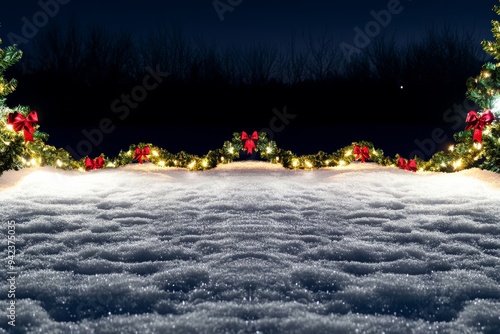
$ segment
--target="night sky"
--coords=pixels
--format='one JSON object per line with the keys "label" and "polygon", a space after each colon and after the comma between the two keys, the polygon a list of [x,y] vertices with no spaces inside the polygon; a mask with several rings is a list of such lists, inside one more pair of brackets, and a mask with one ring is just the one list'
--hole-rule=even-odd
{"label": "night sky", "polygon": [[[48,18],[48,23],[75,20],[82,26],[98,25],[113,31],[128,31],[138,36],[143,35],[165,26],[178,26],[189,36],[198,37],[222,47],[233,46],[243,47],[263,43],[279,44],[288,39],[292,33],[299,34],[306,32],[319,35],[326,31],[338,44],[347,43],[353,46],[358,30],[364,31],[378,19],[385,20],[377,36],[394,34],[401,43],[421,37],[430,29],[447,25],[477,35],[478,39],[492,39],[491,20],[499,19],[491,9],[499,2],[495,0],[401,0],[377,1],[359,0],[338,2],[323,0],[296,0],[286,1],[242,0],[132,1],[48,0],[33,1],[3,0],[0,5],[0,37],[3,41],[2,48],[16,41],[21,49],[29,54],[30,43],[38,34],[26,26],[38,22],[38,33],[45,28],[44,19]],[[315,129],[307,132],[297,128],[301,118],[297,117],[296,124],[276,134],[274,140],[288,140],[291,150],[295,148],[314,153],[319,149],[336,149],[357,139],[371,141],[389,154],[400,153],[406,154],[415,149],[415,141],[431,138],[432,127],[395,129],[372,129],[368,126],[358,127],[342,124],[322,130]],[[211,133],[220,132],[214,141],[206,145],[222,145],[220,138],[229,140],[233,131],[254,130],[242,128],[205,129],[198,126],[195,131],[206,137]],[[195,153],[206,153],[206,146],[197,145],[197,141],[186,143],[186,150]],[[117,131],[106,141],[136,141],[137,137],[121,137],[125,132]],[[64,136],[70,135],[63,130],[53,135],[53,145],[64,145]],[[312,142],[331,140],[331,144],[314,146]],[[152,141],[159,137],[151,136],[144,139]],[[274,116],[269,107],[269,120]],[[311,134],[311,142],[303,139]],[[391,11],[390,17],[382,16]],[[455,129],[445,128],[448,133]],[[261,124],[262,129],[270,124]],[[341,131],[333,135],[331,131]],[[274,105],[280,109],[285,106]],[[407,137],[397,139],[398,135]],[[42,12],[49,12],[49,17]]]}
{"label": "night sky", "polygon": [[[343,41],[350,42],[355,38],[355,26],[364,29],[367,23],[375,19],[370,11],[380,12],[392,5],[398,8],[398,13],[392,15],[390,21],[383,29],[382,33],[396,32],[401,39],[413,38],[432,26],[447,24],[458,26],[468,31],[475,31],[484,38],[490,38],[491,20],[497,19],[491,8],[499,2],[495,0],[442,0],[438,1],[428,0],[384,0],[380,1],[364,0],[344,1],[312,0],[271,1],[261,0],[219,0],[218,11],[213,0],[159,1],[150,0],[134,1],[58,0],[57,14],[50,20],[66,20],[73,17],[83,24],[97,24],[118,30],[123,29],[140,33],[166,25],[179,25],[189,34],[203,37],[220,45],[255,43],[257,41],[278,42],[289,37],[291,31],[299,32],[304,31],[322,32],[326,29],[338,37],[339,43]],[[0,35],[6,44],[9,40],[8,33],[21,34],[24,16],[33,23],[33,17],[43,8],[39,3],[52,4],[57,0],[24,1],[14,0],[4,0],[1,4],[0,20],[2,24]],[[223,9],[223,4],[227,5],[227,10]]]}

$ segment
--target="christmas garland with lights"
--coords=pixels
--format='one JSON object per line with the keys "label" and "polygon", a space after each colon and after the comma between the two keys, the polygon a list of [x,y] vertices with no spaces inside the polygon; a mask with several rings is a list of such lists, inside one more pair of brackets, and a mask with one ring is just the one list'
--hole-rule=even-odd
{"label": "christmas garland with lights", "polygon": [[77,169],[81,171],[120,167],[133,163],[151,163],[161,167],[174,167],[192,170],[204,170],[213,168],[220,164],[226,164],[237,160],[241,154],[258,154],[261,159],[291,169],[314,169],[328,167],[346,166],[355,160],[364,163],[369,161],[384,166],[396,166],[402,169],[415,172],[420,171],[453,172],[474,167],[500,172],[499,166],[500,148],[500,124],[496,122],[492,110],[486,110],[480,114],[471,110],[467,116],[465,129],[454,136],[458,143],[448,150],[434,154],[430,160],[425,161],[417,157],[408,160],[398,155],[391,157],[385,156],[382,150],[375,148],[371,142],[359,141],[331,153],[321,151],[314,154],[298,156],[291,151],[279,148],[275,141],[268,140],[266,132],[253,132],[250,136],[245,132],[234,132],[232,140],[224,142],[221,148],[208,151],[203,157],[184,152],[174,153],[150,143],[141,143],[130,145],[128,150],[121,151],[114,158],[102,154],[96,157],[86,157],[76,161],[66,150],[44,144],[48,135],[38,131],[36,110],[27,112],[26,108],[14,111],[3,107],[0,111],[0,130],[2,161],[0,165],[0,173],[5,170],[41,166],[51,166],[62,169]]}

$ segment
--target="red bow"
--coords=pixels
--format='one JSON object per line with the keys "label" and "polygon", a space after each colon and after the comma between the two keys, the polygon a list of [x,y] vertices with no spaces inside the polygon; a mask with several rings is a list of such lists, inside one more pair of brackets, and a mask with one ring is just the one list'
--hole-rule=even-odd
{"label": "red bow", "polygon": [[145,159],[147,161],[149,161],[148,157],[146,156],[150,154],[150,150],[148,146],[147,146],[142,149],[138,148],[136,148],[134,158],[136,160],[141,164],[143,163],[143,159]]}
{"label": "red bow", "polygon": [[361,162],[364,163],[365,161],[366,160],[370,159],[369,150],[370,149],[366,146],[365,146],[362,148],[361,148],[357,145],[355,145],[353,151],[356,156],[355,155],[355,160],[357,160],[361,158]]}
{"label": "red bow", "polygon": [[466,118],[466,125],[465,130],[474,129],[473,140],[482,143],[482,130],[495,119],[493,113],[489,110],[485,110],[480,116],[474,111],[469,112]]}
{"label": "red bow", "polygon": [[103,168],[105,161],[102,157],[99,157],[93,160],[87,157],[85,163],[85,169],[87,170],[91,170]]}
{"label": "red bow", "polygon": [[35,130],[33,126],[38,120],[37,111],[31,111],[26,118],[17,111],[14,112],[9,114],[8,117],[7,124],[12,125],[14,130],[17,132],[21,130],[25,130],[24,131],[25,142],[33,141],[33,134]]}
{"label": "red bow", "polygon": [[399,168],[406,170],[410,170],[411,171],[416,172],[417,168],[417,166],[416,161],[412,159],[413,160],[408,161],[405,159],[401,157],[398,160],[398,164]]}
{"label": "red bow", "polygon": [[259,139],[258,132],[256,131],[253,132],[250,138],[247,133],[243,131],[241,136],[241,140],[244,141],[243,150],[247,150],[247,154],[251,154],[252,152],[256,147],[255,143],[254,141]]}

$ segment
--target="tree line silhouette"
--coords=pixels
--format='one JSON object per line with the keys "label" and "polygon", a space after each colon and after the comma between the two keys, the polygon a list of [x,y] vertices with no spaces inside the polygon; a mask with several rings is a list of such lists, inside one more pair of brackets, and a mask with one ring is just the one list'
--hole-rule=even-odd
{"label": "tree line silhouette", "polygon": [[[9,70],[8,75],[16,78],[19,82],[17,90],[6,100],[8,104],[29,105],[39,110],[40,121],[53,126],[94,125],[104,117],[115,117],[112,104],[118,100],[125,103],[123,99],[135,92],[136,98],[130,106],[130,112],[118,122],[124,124],[148,124],[159,117],[167,125],[212,125],[229,126],[244,120],[247,127],[268,125],[272,108],[287,106],[289,112],[300,116],[301,125],[356,123],[401,124],[408,114],[412,124],[441,123],[444,110],[464,100],[467,78],[476,75],[486,60],[479,41],[472,33],[462,32],[450,27],[429,29],[423,37],[402,44],[397,42],[396,35],[382,35],[372,40],[370,44],[354,57],[345,58],[331,34],[291,33],[289,38],[281,43],[257,42],[249,47],[220,47],[201,38],[187,36],[179,27],[163,27],[139,36],[129,32],[113,32],[102,26],[83,27],[74,21],[64,25],[55,23],[46,27],[30,43],[21,61]],[[140,89],[153,71],[168,73],[153,89]]]}

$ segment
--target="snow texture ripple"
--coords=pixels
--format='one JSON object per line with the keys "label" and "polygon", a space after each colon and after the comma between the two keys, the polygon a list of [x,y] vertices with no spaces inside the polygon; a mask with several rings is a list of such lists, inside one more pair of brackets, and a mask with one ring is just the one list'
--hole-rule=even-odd
{"label": "snow texture ripple", "polygon": [[[0,217],[3,222],[1,252],[7,257],[7,222],[15,221],[16,255],[15,327],[9,325],[3,315],[0,330],[4,333],[396,333],[500,333],[500,175],[480,170],[472,170],[455,173],[410,172],[368,163],[354,163],[346,167],[314,170],[289,170],[267,162],[236,162],[199,172],[134,164],[121,168],[87,172],[63,171],[47,167],[7,172],[0,179]],[[5,315],[8,303],[7,270],[1,270],[0,275],[5,287],[0,297]]]}

